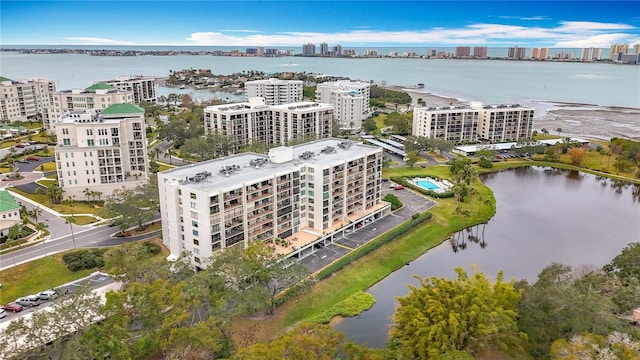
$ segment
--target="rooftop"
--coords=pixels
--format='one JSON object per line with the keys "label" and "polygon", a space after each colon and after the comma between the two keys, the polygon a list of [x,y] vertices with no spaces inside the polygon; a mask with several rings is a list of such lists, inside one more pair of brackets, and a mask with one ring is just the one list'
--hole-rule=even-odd
{"label": "rooftop", "polygon": [[13,80],[2,76],[0,76],[0,82],[9,81],[13,82]]}
{"label": "rooftop", "polygon": [[120,104],[114,104],[101,111],[101,115],[107,115],[128,114],[144,114],[145,111],[144,108],[137,106],[133,104],[125,103]]}
{"label": "rooftop", "polygon": [[267,155],[252,153],[244,153],[198,163],[164,171],[160,173],[169,178],[173,178],[181,182],[182,186],[205,192],[217,190],[224,190],[237,188],[241,184],[250,182],[254,183],[281,174],[285,174],[306,165],[314,165],[322,167],[326,167],[336,164],[340,164],[347,160],[363,157],[374,152],[382,151],[382,149],[361,143],[347,142],[342,139],[328,138],[291,147],[293,151],[292,160],[281,163],[270,162]]}
{"label": "rooftop", "polygon": [[106,90],[115,89],[115,87],[111,85],[103,83],[96,83],[86,88],[85,90],[93,91],[94,90]]}
{"label": "rooftop", "polygon": [[15,200],[8,191],[4,190],[0,190],[0,212],[4,212],[19,209],[20,207],[16,202]]}

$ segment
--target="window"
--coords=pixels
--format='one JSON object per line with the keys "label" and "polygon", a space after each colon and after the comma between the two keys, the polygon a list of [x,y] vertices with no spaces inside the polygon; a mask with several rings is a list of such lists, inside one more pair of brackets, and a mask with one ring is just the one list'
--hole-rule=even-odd
{"label": "window", "polygon": [[93,134],[93,133],[92,129],[88,129],[87,128],[86,133],[88,136],[92,136]]}
{"label": "window", "polygon": [[68,135],[69,133],[69,129],[67,128],[63,128],[62,130],[62,134],[64,135]]}
{"label": "window", "polygon": [[197,207],[197,203],[195,202],[191,202],[191,205],[190,205],[192,209],[196,209]]}
{"label": "window", "polygon": [[199,245],[199,240],[197,239],[193,239],[193,244],[197,246]]}
{"label": "window", "polygon": [[197,197],[198,196],[194,193],[190,193],[190,198],[192,199],[196,199]]}
{"label": "window", "polygon": [[94,144],[94,140],[92,139],[88,139],[87,142],[87,146],[95,146]]}
{"label": "window", "polygon": [[198,222],[196,221],[192,221],[192,227],[197,228],[198,228]]}
{"label": "window", "polygon": [[198,230],[193,229],[192,232],[192,233],[194,236],[198,236],[199,235]]}
{"label": "window", "polygon": [[63,141],[63,145],[68,146],[70,145],[70,139],[66,138],[64,138]]}

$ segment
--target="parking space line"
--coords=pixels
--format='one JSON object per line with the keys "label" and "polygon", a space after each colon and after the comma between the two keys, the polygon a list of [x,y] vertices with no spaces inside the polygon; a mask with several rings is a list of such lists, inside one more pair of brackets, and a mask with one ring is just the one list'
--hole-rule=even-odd
{"label": "parking space line", "polygon": [[334,242],[333,244],[343,248],[347,249],[351,251],[355,250],[354,249],[341,244],[336,243]]}

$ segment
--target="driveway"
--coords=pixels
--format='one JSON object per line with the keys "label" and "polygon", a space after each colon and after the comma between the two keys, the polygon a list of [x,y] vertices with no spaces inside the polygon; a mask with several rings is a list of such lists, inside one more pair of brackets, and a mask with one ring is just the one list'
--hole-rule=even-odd
{"label": "driveway", "polygon": [[22,163],[18,162],[14,164],[18,169],[19,172],[31,172],[37,169],[43,164],[49,162],[54,161],[54,157],[53,156],[50,156],[46,157],[39,157],[39,160],[35,161],[29,161],[25,163]]}

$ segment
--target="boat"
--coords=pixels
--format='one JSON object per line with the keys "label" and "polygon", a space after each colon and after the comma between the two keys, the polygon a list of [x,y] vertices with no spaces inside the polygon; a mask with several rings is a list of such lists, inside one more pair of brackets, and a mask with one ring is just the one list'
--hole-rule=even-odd
{"label": "boat", "polygon": [[185,85],[181,85],[180,88],[180,89],[184,89],[187,87]]}

